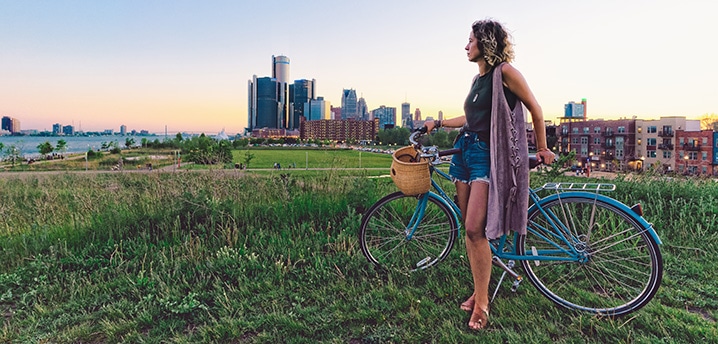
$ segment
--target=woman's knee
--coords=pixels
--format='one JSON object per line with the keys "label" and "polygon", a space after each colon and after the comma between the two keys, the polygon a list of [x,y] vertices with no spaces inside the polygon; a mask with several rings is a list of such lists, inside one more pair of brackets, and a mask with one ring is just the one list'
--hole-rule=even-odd
{"label": "woman's knee", "polygon": [[470,220],[465,223],[466,228],[465,229],[468,239],[474,241],[482,239],[485,239],[485,229],[486,223],[485,218],[484,220],[472,221]]}

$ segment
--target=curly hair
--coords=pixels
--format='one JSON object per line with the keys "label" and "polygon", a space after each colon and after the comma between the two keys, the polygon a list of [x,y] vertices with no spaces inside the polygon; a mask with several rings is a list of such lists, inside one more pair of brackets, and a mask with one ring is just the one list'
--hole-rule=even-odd
{"label": "curly hair", "polygon": [[489,19],[475,21],[472,25],[472,30],[475,37],[478,41],[479,48],[488,64],[492,67],[503,62],[512,62],[514,58],[513,44],[510,35],[500,23]]}

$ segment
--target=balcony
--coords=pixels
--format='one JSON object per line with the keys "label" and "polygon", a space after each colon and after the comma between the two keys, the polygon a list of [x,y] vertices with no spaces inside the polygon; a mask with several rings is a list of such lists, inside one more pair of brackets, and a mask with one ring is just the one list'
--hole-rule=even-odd
{"label": "balcony", "polygon": [[684,150],[689,151],[700,151],[702,145],[700,144],[685,144],[682,146]]}
{"label": "balcony", "polygon": [[661,137],[665,137],[667,138],[675,136],[673,131],[659,131],[658,136]]}
{"label": "balcony", "polygon": [[658,147],[659,150],[672,150],[674,149],[674,145],[669,143],[667,144],[659,144]]}
{"label": "balcony", "polygon": [[614,136],[614,132],[612,131],[606,131],[601,135],[604,137],[612,137]]}

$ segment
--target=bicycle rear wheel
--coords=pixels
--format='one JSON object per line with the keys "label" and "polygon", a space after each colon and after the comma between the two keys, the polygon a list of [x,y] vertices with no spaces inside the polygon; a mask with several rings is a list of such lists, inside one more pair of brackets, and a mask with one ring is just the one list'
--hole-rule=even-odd
{"label": "bicycle rear wheel", "polygon": [[444,259],[450,252],[457,238],[458,224],[451,210],[434,196],[430,194],[423,215],[416,230],[410,238],[408,228],[415,215],[419,217],[420,205],[420,198],[424,196],[406,196],[400,191],[386,196],[373,205],[363,217],[360,232],[360,241],[362,252],[367,259],[378,267],[391,270],[410,271],[425,269],[434,265]]}
{"label": "bicycle rear wheel", "polygon": [[[518,237],[519,254],[561,257],[576,256],[579,261],[521,261],[529,279],[542,294],[554,302],[565,307],[610,316],[624,315],[641,308],[651,300],[661,284],[663,266],[662,259],[657,243],[640,223],[632,211],[614,205],[593,195],[589,197],[578,195],[552,199],[540,205],[549,216],[545,216],[537,206],[528,215],[528,235]],[[557,236],[560,230],[571,244],[560,241]]]}

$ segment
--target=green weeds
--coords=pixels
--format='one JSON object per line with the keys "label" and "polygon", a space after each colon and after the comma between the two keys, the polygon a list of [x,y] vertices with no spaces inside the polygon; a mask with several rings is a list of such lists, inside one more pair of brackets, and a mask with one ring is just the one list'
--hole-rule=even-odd
{"label": "green weeds", "polygon": [[[447,260],[423,273],[407,274],[376,272],[362,256],[357,237],[362,212],[380,197],[395,189],[388,178],[343,175],[336,170],[320,174],[275,173],[260,175],[204,172],[136,174],[60,175],[0,179],[0,282],[0,310],[4,315],[4,324],[0,330],[0,342],[109,343],[132,342],[463,342],[480,340],[487,342],[705,342],[717,339],[718,284],[712,278],[718,271],[711,258],[718,254],[716,228],[718,185],[709,181],[616,180],[619,189],[611,195],[629,204],[642,201],[647,220],[653,223],[662,239],[665,268],[663,285],[654,300],[640,311],[620,319],[604,319],[559,309],[525,282],[514,295],[505,284],[492,305],[490,329],[476,334],[467,330],[468,316],[457,307],[470,293],[470,276],[461,241]],[[494,271],[492,290],[500,271]]]}

